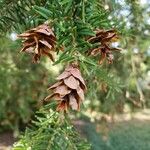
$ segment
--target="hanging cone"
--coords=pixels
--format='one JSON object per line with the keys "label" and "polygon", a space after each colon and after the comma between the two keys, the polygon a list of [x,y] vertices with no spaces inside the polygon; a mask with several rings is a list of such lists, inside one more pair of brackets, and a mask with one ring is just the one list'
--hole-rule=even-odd
{"label": "hanging cone", "polygon": [[23,49],[22,47],[21,52],[33,53],[33,62],[38,62],[40,60],[41,56],[45,55],[49,57],[53,62],[54,60],[54,51],[56,43],[56,38],[52,30],[48,25],[44,24],[29,30],[17,36],[20,38],[24,39],[23,44]]}
{"label": "hanging cone", "polygon": [[47,101],[52,98],[59,102],[58,103],[57,110],[60,111],[67,111],[70,106],[73,110],[78,110],[80,109],[80,105],[81,103],[84,99],[84,94],[86,90],[86,86],[84,80],[81,75],[79,68],[76,65],[72,64],[66,68],[64,72],[57,77],[58,82],[57,82],[53,85],[48,88],[48,90],[52,90],[53,94],[46,97],[45,100],[46,101]]}
{"label": "hanging cone", "polygon": [[109,45],[113,44],[111,43],[115,41],[118,39],[118,36],[115,30],[111,29],[112,30],[102,30],[100,29],[96,31],[96,36],[88,38],[88,42],[92,43],[92,44],[96,43],[100,43],[100,46],[95,48],[91,50],[90,51],[90,55],[95,56],[97,56],[99,53],[101,56],[101,58],[99,60],[99,64],[102,64],[106,58],[108,62],[108,63],[112,63],[114,58],[112,52],[116,50],[120,50],[119,51],[121,50],[117,48],[113,48]]}

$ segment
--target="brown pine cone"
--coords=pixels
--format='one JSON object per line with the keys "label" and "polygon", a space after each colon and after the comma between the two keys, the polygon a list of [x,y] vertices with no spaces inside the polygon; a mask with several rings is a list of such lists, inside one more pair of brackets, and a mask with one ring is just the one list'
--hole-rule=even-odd
{"label": "brown pine cone", "polygon": [[41,56],[44,55],[48,56],[52,61],[54,61],[53,52],[54,54],[54,49],[56,42],[56,38],[52,30],[48,25],[44,24],[29,30],[17,36],[20,38],[24,39],[23,44],[23,49],[22,47],[21,52],[33,53],[33,62],[37,62],[39,61]]}
{"label": "brown pine cone", "polygon": [[73,64],[71,64],[66,68],[64,72],[57,77],[58,82],[57,82],[53,85],[48,88],[48,90],[52,90],[53,92],[53,94],[46,97],[45,100],[46,101],[47,101],[52,98],[53,98],[58,101],[57,111],[67,111],[70,106],[73,110],[78,110],[80,109],[80,105],[81,103],[84,99],[84,93],[86,90],[86,86],[83,78],[82,77],[80,72],[77,66]]}
{"label": "brown pine cone", "polygon": [[112,63],[114,58],[112,52],[112,51],[117,50],[121,50],[117,48],[112,48],[111,45],[111,43],[117,40],[118,38],[118,36],[115,30],[111,29],[113,30],[102,30],[100,29],[96,31],[96,35],[95,37],[91,37],[88,39],[88,43],[89,42],[93,44],[96,43],[100,43],[100,46],[95,48],[91,50],[90,51],[90,55],[95,56],[97,56],[99,53],[101,56],[101,57],[99,61],[99,64],[102,64],[105,59],[106,58],[109,63]]}

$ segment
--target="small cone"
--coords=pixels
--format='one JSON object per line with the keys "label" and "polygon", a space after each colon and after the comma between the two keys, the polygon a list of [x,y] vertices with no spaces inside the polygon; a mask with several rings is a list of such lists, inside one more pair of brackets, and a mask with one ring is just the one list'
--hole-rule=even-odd
{"label": "small cone", "polygon": [[116,50],[121,50],[119,49],[110,47],[111,43],[117,40],[118,38],[118,36],[115,30],[111,29],[113,30],[102,30],[100,29],[96,31],[96,36],[94,37],[90,37],[88,40],[88,42],[95,44],[93,43],[100,43],[100,46],[95,48],[91,50],[90,51],[90,55],[95,56],[97,56],[99,53],[101,56],[101,58],[99,60],[99,64],[102,64],[106,58],[108,62],[108,63],[112,63],[114,58],[112,52]]}
{"label": "small cone", "polygon": [[74,110],[78,110],[80,109],[80,105],[81,103],[84,99],[84,93],[86,89],[86,86],[84,80],[81,75],[81,74],[77,66],[73,65],[69,65],[62,74],[60,74],[57,78],[58,82],[57,82],[53,85],[48,88],[48,90],[52,90],[53,94],[46,97],[45,100],[46,101],[52,98],[59,102],[58,103],[57,110],[60,111],[67,111],[69,107],[73,109]]}
{"label": "small cone", "polygon": [[53,55],[55,47],[56,42],[56,38],[52,30],[48,25],[44,24],[29,30],[17,36],[20,38],[25,40],[23,42],[23,47],[20,52],[25,52],[34,54],[33,55],[33,62],[38,62],[40,60],[41,56],[45,55],[49,57],[52,61],[54,61],[54,57]]}

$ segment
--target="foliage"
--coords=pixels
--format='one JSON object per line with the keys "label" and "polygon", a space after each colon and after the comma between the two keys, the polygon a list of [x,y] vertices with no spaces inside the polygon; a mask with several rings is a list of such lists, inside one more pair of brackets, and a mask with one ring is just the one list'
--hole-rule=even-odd
{"label": "foliage", "polygon": [[[106,29],[110,28],[109,20],[105,19],[107,15],[101,6],[97,5],[98,1],[83,1],[48,1],[43,8],[37,5],[33,6],[33,10],[41,15],[34,16],[31,10],[30,12],[31,7],[25,7],[25,11],[21,17],[22,9],[24,4],[19,1],[15,3],[9,3],[9,7],[10,6],[18,11],[13,11],[9,12],[7,6],[4,14],[1,20],[2,20],[1,24],[2,28],[9,28],[9,31],[21,32],[27,28],[30,27],[31,23],[34,24],[30,19],[35,19],[39,24],[46,21],[49,25],[53,27],[57,38],[57,48],[63,47],[65,52],[60,54],[60,56],[54,64],[62,63],[79,62],[82,66],[82,72],[90,73],[88,66],[93,66],[94,70],[90,71],[95,71],[96,66],[98,69],[97,61],[92,58],[87,58],[87,54],[89,49],[94,48],[94,45],[90,44],[86,39],[90,36],[95,36],[95,32],[96,28],[102,28],[102,27]],[[36,149],[70,149],[90,149],[90,147],[83,143],[77,135],[70,127],[68,123],[66,123],[66,119],[64,119],[64,124],[61,124],[58,117],[59,114],[54,112],[49,113],[47,112],[40,112],[40,116],[36,117],[38,121],[34,122],[36,127],[31,128],[26,131],[25,136],[21,138],[20,142],[17,143],[16,149],[29,149],[27,148]],[[104,80],[108,81],[108,86],[111,85],[111,87],[114,79],[105,73],[105,69],[101,69],[102,74],[106,74],[107,78],[100,76]],[[116,92],[117,87],[112,90],[110,88],[110,92]],[[11,19],[9,15],[18,17]],[[99,19],[103,19],[103,22],[96,21]],[[18,93],[20,93],[25,90],[21,89]],[[9,20],[6,25],[5,19]],[[20,24],[15,23],[13,23],[19,21]],[[45,74],[45,71],[41,70],[44,74]],[[95,74],[98,78],[99,74]],[[116,83],[112,86],[116,87]],[[51,139],[50,141],[46,139]],[[16,9],[20,8],[20,10]]]}
{"label": "foliage", "polygon": [[31,10],[33,5],[43,5],[47,2],[44,0],[27,0],[23,1],[17,0],[10,1],[12,0],[1,0],[0,3],[0,31],[3,36],[4,34],[5,36],[6,32],[11,32],[16,31],[16,33],[22,32],[22,31],[34,26],[37,25],[37,24],[34,18],[35,18],[36,14],[35,15],[33,14],[33,16],[29,15],[29,13],[32,13]]}
{"label": "foliage", "polygon": [[[49,24],[55,25],[58,39],[58,46],[62,44],[66,46],[64,53],[60,53],[59,58],[55,63],[56,64],[79,59],[82,71],[84,74],[87,82],[95,81],[93,85],[89,84],[89,90],[87,95],[88,99],[94,99],[90,101],[88,106],[99,111],[109,112],[112,107],[122,103],[129,102],[135,107],[141,107],[140,93],[138,87],[139,79],[143,81],[147,76],[149,68],[149,57],[148,53],[149,39],[149,30],[147,20],[149,19],[143,19],[148,17],[149,5],[141,5],[135,1],[124,1],[123,4],[116,1],[109,1],[106,3],[102,2],[97,5],[97,1],[90,1],[84,5],[89,6],[85,10],[80,7],[82,1],[76,1],[76,8],[77,14],[81,14],[82,10],[82,16],[74,16],[75,22],[65,16],[69,15],[73,16],[73,9],[69,9],[71,2],[65,1],[60,2],[44,1],[19,1],[1,1],[0,5],[1,7],[1,17],[5,19],[1,19],[1,34],[6,35],[5,31],[14,32],[19,33],[31,27],[48,20]],[[112,66],[105,69],[105,65],[101,67],[96,65],[95,60],[87,58],[84,53],[90,45],[77,36],[76,39],[72,38],[76,35],[83,34],[80,36],[92,34],[91,29],[96,27],[109,28],[112,26],[117,27],[124,37],[122,38],[120,42],[127,50],[123,56],[119,56]],[[14,69],[8,73],[8,67],[5,65],[4,69],[1,73],[2,86],[1,87],[1,96],[4,102],[2,102],[2,109],[1,118],[6,118],[6,104],[8,109],[9,108],[10,98],[6,98],[7,96],[6,92],[10,94],[9,97],[12,97],[18,93],[16,90],[8,90],[6,76],[7,73],[7,79],[11,79],[10,84],[12,81],[12,73],[14,73]],[[5,53],[5,58],[3,55],[1,60],[9,59],[15,56],[14,60],[16,61],[19,57],[14,49],[6,53],[7,44],[9,43],[10,47],[13,42],[6,40],[7,43],[5,47],[1,49],[2,53]],[[140,81],[140,85],[143,95],[144,93],[144,105],[149,106],[149,90],[141,85]],[[118,94],[119,81],[118,76],[124,83],[126,88],[124,88],[123,93]],[[109,88],[107,92],[103,92],[100,88],[103,83],[107,83]],[[25,63],[22,62],[20,66],[26,65],[28,68],[31,64],[27,64],[28,60],[24,56],[21,58]],[[75,49],[73,50],[70,44],[73,39],[74,39],[77,45]],[[25,82],[21,81],[31,91],[30,87],[32,82]],[[22,17],[17,12],[22,12],[25,16],[23,22],[21,21]],[[110,12],[103,9],[105,5],[109,5]],[[32,99],[31,96],[26,96],[24,92],[22,98],[28,97],[28,99]],[[139,50],[138,54],[133,52],[135,48]],[[17,50],[19,46],[17,45],[12,48]],[[128,92],[131,97],[124,97]],[[19,76],[15,73],[15,75],[17,81]],[[24,105],[28,109],[31,105]],[[116,73],[114,78],[111,73]],[[127,15],[122,11],[128,11]],[[32,21],[37,23],[30,25]],[[109,99],[107,93],[111,93]],[[75,56],[73,51],[78,52]],[[129,22],[132,28],[128,27]],[[61,17],[62,12],[66,12]],[[31,18],[31,22],[26,18]],[[32,76],[36,80],[36,75]],[[30,77],[25,79],[30,81]],[[20,88],[20,84],[15,86]],[[13,20],[9,19],[12,15]],[[23,75],[25,71],[24,68],[22,73]],[[113,92],[108,92],[113,90],[117,89]],[[60,15],[59,19],[55,18]],[[118,21],[113,22],[117,18]],[[7,24],[3,21],[7,20]],[[24,116],[28,116],[26,112]],[[22,77],[19,80],[24,80]],[[84,24],[84,17],[86,22]],[[7,10],[11,7],[10,11]],[[9,17],[6,20],[5,17]],[[117,24],[119,20],[120,24]],[[28,25],[25,28],[24,25]],[[123,30],[120,30],[121,26]],[[26,99],[25,102],[29,102]],[[1,65],[4,65],[2,62]],[[4,42],[3,38],[2,42]]]}
{"label": "foliage", "polygon": [[[100,128],[99,132],[101,133],[99,134],[97,133],[97,129],[95,125],[89,122],[89,121],[85,123],[82,127],[82,134],[84,134],[91,143],[92,149],[95,150],[130,150],[134,149],[139,150],[146,150],[150,148],[150,145],[149,140],[150,136],[149,134],[150,130],[149,126],[150,122],[148,121],[135,120],[132,120],[128,121],[122,122],[111,124],[113,123],[105,123],[103,128]],[[106,136],[108,136],[104,139],[103,137],[105,136],[104,133],[103,133],[106,129],[108,130],[108,134]],[[102,126],[102,124],[100,124],[98,125]]]}
{"label": "foliage", "polygon": [[[45,22],[54,28],[57,39],[57,59],[53,65],[61,64],[62,65],[66,65],[67,63],[78,62],[80,66],[80,69],[88,85],[87,99],[85,103],[88,109],[108,113],[122,112],[125,103],[129,103],[134,108],[144,108],[150,106],[149,95],[149,83],[148,75],[150,63],[149,58],[149,38],[150,34],[148,21],[149,15],[149,4],[142,6],[138,0],[126,0],[122,1],[114,0],[113,1],[85,0],[46,0],[31,0],[19,1],[21,0],[8,1],[0,1],[0,35],[6,38],[0,42],[5,46],[0,48],[1,54],[0,58],[3,60],[0,67],[0,88],[1,104],[0,108],[1,112],[0,119],[2,126],[12,126],[13,124],[18,125],[20,121],[26,123],[29,121],[33,110],[36,109],[36,105],[37,101],[42,99],[45,95],[45,87],[47,86],[48,74],[52,74],[46,66],[47,64],[44,58],[39,65],[32,65],[27,62],[31,59],[22,55],[21,62],[19,56],[21,55],[16,55],[16,49],[20,47],[18,42],[13,42],[9,40],[5,36],[9,37],[9,34],[13,32],[17,33],[21,33],[26,30]],[[61,136],[59,140],[71,142],[71,147],[76,139],[75,134],[71,129],[66,127],[71,125],[64,121],[55,124],[56,130],[54,130],[53,126],[49,126],[48,121],[55,118],[59,120],[59,114],[52,111],[51,113],[46,113],[42,111],[42,121],[37,121],[38,125],[32,129],[28,129],[16,147],[21,143],[22,148],[26,149],[32,145],[37,150],[38,143],[42,142],[42,146],[48,146],[47,142],[49,137],[54,143],[57,138],[55,134],[59,136],[58,130],[64,135],[68,130],[72,134],[67,136],[73,138],[69,141],[64,139],[65,136]],[[92,44],[87,41],[88,37],[95,36],[95,29],[109,29],[111,28],[116,28],[122,37],[116,44],[121,46],[124,50],[122,52],[122,56],[115,54],[114,65],[109,65],[105,63],[100,66],[97,63],[99,57],[94,58],[88,55],[88,51],[96,47],[96,44]],[[122,136],[129,142],[127,137],[113,133],[108,144],[109,149],[116,147],[116,145],[122,149],[123,141],[119,136]],[[124,148],[137,148],[135,144]],[[63,48],[64,52],[59,52],[59,48]],[[48,116],[53,117],[49,119],[45,118]],[[64,142],[57,142],[60,144],[64,144]],[[56,147],[63,146],[55,144]],[[119,139],[122,144],[118,144]],[[78,145],[74,145],[76,150]],[[55,114],[55,116],[51,116],[51,114]],[[49,128],[53,130],[49,132]],[[81,147],[85,145],[81,143]],[[53,80],[53,77],[48,80]],[[38,115],[37,120],[40,119]],[[38,137],[35,135],[39,133]],[[33,139],[33,142],[29,139]],[[47,132],[51,134],[46,134]]]}
{"label": "foliage", "polygon": [[[132,106],[132,108],[142,108],[149,107],[149,84],[149,74],[148,76],[149,68],[149,44],[150,32],[148,20],[149,16],[149,12],[150,4],[148,0],[144,5],[143,1],[136,0],[130,1],[132,0],[126,0],[124,1],[119,3],[116,2],[113,9],[112,7],[112,10],[111,17],[115,17],[115,16],[120,20],[121,24],[124,24],[122,35],[124,37],[120,42],[126,51],[124,51],[124,57],[120,57],[121,62],[119,63],[115,63],[113,66],[114,69],[124,82],[125,83],[125,87],[123,91],[124,95],[124,100]],[[111,9],[111,2],[108,2],[108,4]]]}
{"label": "foliage", "polygon": [[119,149],[126,150],[134,149],[141,150],[146,150],[150,148],[149,137],[150,128],[149,127],[149,122],[143,121],[144,122],[136,121],[131,121],[133,122],[129,122],[121,123],[115,126],[110,133],[108,140],[108,146],[110,150],[121,150]]}
{"label": "foliage", "polygon": [[[44,7],[34,6],[34,10],[39,13],[39,19],[47,22],[54,27],[58,42],[57,41],[57,46],[64,46],[64,52],[60,54],[58,60],[53,64],[63,63],[67,63],[75,61],[78,61],[83,74],[85,74],[85,77],[89,84],[94,78],[96,83],[97,81],[96,89],[93,85],[90,85],[94,87],[89,89],[89,99],[93,99],[95,94],[96,95],[95,99],[100,101],[102,107],[104,107],[103,102],[96,93],[100,93],[99,86],[97,86],[102,81],[107,84],[107,95],[103,94],[105,100],[107,96],[108,103],[112,104],[121,102],[117,98],[115,102],[114,100],[117,96],[116,94],[121,91],[121,87],[119,79],[112,75],[112,73],[108,73],[107,69],[108,65],[104,64],[101,66],[97,65],[98,57],[95,59],[91,57],[87,57],[88,51],[96,45],[87,42],[86,38],[90,36],[94,36],[95,33],[93,31],[98,28],[110,29],[112,26],[118,28],[120,27],[115,26],[116,22],[114,21],[110,22],[108,19],[109,13],[101,6],[99,1],[96,0],[92,1],[84,1],[78,0],[80,1],[58,1],[60,2],[52,1],[47,3]],[[109,110],[107,112],[111,111],[111,107],[105,109]]]}
{"label": "foliage", "polygon": [[[103,8],[99,5],[99,1],[96,0],[92,1],[86,1],[82,0],[76,1],[65,0],[61,1],[48,1],[44,7],[37,6],[33,6],[33,9],[41,16],[37,16],[38,23],[42,23],[46,21],[46,23],[53,27],[56,35],[57,41],[57,49],[63,48],[65,53],[61,53],[59,59],[53,64],[63,63],[67,63],[78,62],[82,67],[82,71],[87,73],[89,75],[92,71],[95,76],[96,82],[98,79],[103,80],[107,83],[108,89],[108,93],[107,97],[113,97],[115,93],[120,92],[120,87],[116,84],[116,80],[106,73],[106,70],[101,68],[97,65],[97,57],[95,60],[87,56],[89,50],[95,48],[96,44],[100,44],[96,46],[101,46],[101,43],[96,43],[92,44],[88,42],[87,38],[92,37],[96,35],[94,31],[99,28],[103,28],[108,29],[111,27],[107,18],[107,14]],[[57,113],[52,114],[52,116],[49,116],[48,112],[41,112],[41,117],[36,117],[39,122],[34,122],[37,128],[26,130],[25,136],[21,138],[20,142],[17,143],[16,149],[20,148],[21,149],[67,149],[90,149],[89,146],[85,147],[85,144],[75,140],[80,139],[76,135],[72,134],[72,132],[68,126],[68,124],[61,125],[61,123],[57,117]],[[92,70],[87,67],[91,66],[94,68]],[[100,22],[97,20],[101,19],[104,21]],[[99,76],[100,73],[105,75],[103,76]],[[66,122],[66,117],[63,121]],[[51,139],[50,141],[46,139]],[[54,117],[54,119],[50,117]],[[69,135],[67,134],[69,131]],[[72,139],[72,141],[68,140]]]}
{"label": "foliage", "polygon": [[25,150],[29,149],[36,150],[42,150],[40,149],[47,150],[45,149],[49,150],[53,149],[54,150],[67,150],[90,150],[90,146],[84,139],[80,138],[79,134],[75,130],[71,124],[70,126],[70,122],[67,122],[70,120],[65,119],[63,114],[59,114],[59,113],[52,110],[50,106],[51,105],[46,105],[45,107],[40,109],[35,116],[36,120],[35,119],[31,122],[33,122],[32,127],[26,129],[25,134],[21,139],[20,141],[15,144],[13,150]]}
{"label": "foliage", "polygon": [[[1,38],[0,41],[1,46],[0,50],[1,54],[0,57],[1,61],[0,66],[0,128],[1,130],[10,128],[13,129],[17,130],[21,126],[29,122],[34,110],[37,110],[39,101],[41,101],[41,100],[45,94],[45,90],[43,89],[47,86],[47,82],[53,81],[54,71],[53,73],[45,66],[46,62],[47,61],[43,61],[43,64],[35,65],[30,64],[29,62],[31,58],[26,56],[27,57],[23,56],[20,58],[20,54],[17,54],[19,49],[19,45],[18,42],[14,42],[9,38]],[[51,74],[51,78],[46,78]]]}
{"label": "foliage", "polygon": [[86,135],[87,140],[91,143],[91,149],[94,150],[105,150],[105,149],[107,150],[107,146],[105,142],[103,141],[102,137],[96,130],[95,124],[92,123],[88,120],[84,121],[86,120],[81,120],[84,122],[82,126],[80,128],[81,132],[85,137]]}
{"label": "foliage", "polygon": [[[5,35],[9,37],[9,34],[13,32],[16,33],[20,33],[27,29],[42,23],[45,22],[49,23],[50,26],[54,27],[55,33],[57,37],[57,47],[64,46],[64,52],[59,52],[58,56],[59,56],[54,65],[59,64],[65,64],[70,62],[77,61],[80,63],[80,69],[84,75],[85,79],[88,83],[92,82],[94,78],[96,84],[92,85],[90,84],[88,85],[89,89],[87,95],[88,99],[93,99],[88,106],[93,108],[97,107],[98,111],[102,111],[102,107],[107,112],[111,111],[111,107],[116,103],[120,103],[116,97],[121,88],[119,79],[112,75],[113,74],[106,69],[107,64],[103,64],[102,66],[97,65],[98,58],[87,57],[87,51],[94,46],[87,42],[85,37],[96,35],[93,31],[97,28],[109,29],[116,24],[112,19],[112,23],[108,20],[109,12],[104,10],[104,9],[97,0],[91,1],[80,1],[82,0],[74,1],[67,0],[59,1],[27,1],[19,1],[1,1],[1,14],[0,14],[2,18],[8,18],[6,19],[1,19],[1,35]],[[3,126],[7,124],[13,125],[15,121],[16,126],[20,121],[25,123],[29,121],[32,114],[32,110],[35,110],[37,101],[39,101],[44,98],[45,93],[44,89],[47,85],[47,80],[51,80],[51,78],[48,79],[48,73],[52,71],[47,71],[45,60],[41,64],[35,65],[27,63],[30,59],[29,57],[26,57],[19,54],[17,56],[16,54],[20,47],[19,45],[20,41],[14,42],[5,40],[10,44],[9,49],[6,45],[3,49],[1,47],[2,55],[5,55],[3,59],[8,61],[12,60],[11,65],[13,64],[15,69],[11,70],[10,74],[2,72],[4,78],[1,78],[3,82],[2,83],[1,93],[3,93],[1,97],[2,109],[1,121]],[[99,88],[103,82],[107,84],[107,93],[103,93]],[[3,84],[7,77],[9,80],[10,85],[7,83]],[[15,109],[12,104],[15,99],[15,104],[18,109]],[[98,100],[100,102],[100,106],[93,103]],[[2,67],[6,71],[8,71],[10,66],[6,67]],[[12,119],[6,117],[10,112]],[[8,53],[4,50],[7,48],[8,49]],[[11,79],[13,72],[13,80]],[[101,98],[101,94],[102,94],[104,98]],[[15,87],[12,91],[12,86]],[[7,24],[5,22],[7,19]],[[110,104],[108,108],[108,104]],[[14,116],[18,116],[18,118]]]}

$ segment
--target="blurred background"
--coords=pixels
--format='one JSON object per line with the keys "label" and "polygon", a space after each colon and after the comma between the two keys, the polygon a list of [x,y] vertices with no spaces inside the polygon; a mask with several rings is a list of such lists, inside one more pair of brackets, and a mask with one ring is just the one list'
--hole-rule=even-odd
{"label": "blurred background", "polygon": [[[111,94],[111,96],[108,96],[107,83],[105,80],[94,80],[93,76],[90,77],[93,83],[88,85],[89,90],[87,93],[83,108],[81,110],[82,112],[73,117],[73,123],[82,136],[87,138],[92,144],[93,150],[150,150],[150,0],[104,0],[99,2],[107,14],[104,19],[107,19],[112,27],[117,29],[120,34],[120,40],[113,43],[113,47],[121,47],[121,54],[115,54],[115,59],[114,63],[108,66],[106,72],[104,71],[102,75],[104,79],[107,73],[114,75],[111,89],[113,92],[113,87],[120,92]],[[21,46],[20,42],[17,38],[17,34],[22,32],[36,25],[38,23],[33,21],[33,18],[38,16],[32,8],[33,5],[44,6],[46,1],[42,0],[32,1],[27,0],[22,2],[18,0],[11,1],[7,0],[1,0],[0,3],[0,150],[10,149],[11,146],[26,126],[31,120],[36,110],[39,110],[39,103],[47,94],[46,87],[55,81],[55,77],[62,71],[63,65],[59,64],[54,66],[47,59],[43,59],[39,64],[28,63],[31,61],[31,57],[24,54],[19,53]],[[16,21],[14,22],[9,20],[11,19]],[[88,77],[85,81],[89,81]],[[29,18],[29,13],[31,14]]]}

